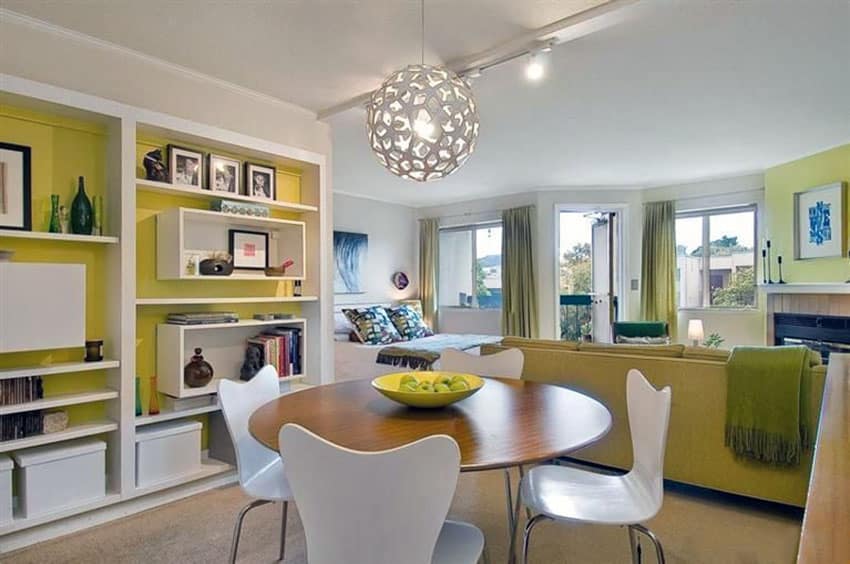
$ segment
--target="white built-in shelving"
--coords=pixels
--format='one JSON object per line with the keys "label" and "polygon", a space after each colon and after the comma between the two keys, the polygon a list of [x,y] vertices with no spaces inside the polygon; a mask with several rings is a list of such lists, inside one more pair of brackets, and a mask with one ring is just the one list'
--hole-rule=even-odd
{"label": "white built-in shelving", "polygon": [[318,207],[300,203],[261,199],[238,194],[231,194],[177,185],[169,183],[143,179],[136,179],[137,189],[172,195],[186,196],[209,200],[215,200],[219,199],[236,201],[259,205],[281,210],[300,213],[318,211]]}
{"label": "white built-in shelving", "polygon": [[259,304],[276,303],[296,303],[313,302],[318,301],[318,296],[277,296],[271,297],[257,296],[255,297],[188,297],[184,298],[178,297],[154,298],[136,298],[136,306],[143,306],[180,305],[202,305],[225,304],[250,304],[255,303]]}
{"label": "white built-in shelving", "polygon": [[101,360],[103,361],[85,362],[66,362],[1,369],[0,370],[0,380],[15,378],[35,376],[43,376],[59,374],[65,374],[119,368],[120,362],[116,360]]}
{"label": "white built-in shelving", "polygon": [[0,441],[0,453],[14,451],[79,438],[111,432],[118,429],[118,424],[110,420],[96,420],[83,423],[70,425],[64,430],[52,433],[43,434],[14,440]]}
{"label": "white built-in shelving", "polygon": [[0,415],[5,415],[45,409],[50,409],[67,406],[83,404],[116,399],[119,395],[116,390],[108,389],[96,389],[89,391],[54,395],[37,400],[9,405],[0,406]]}
{"label": "white built-in shelving", "polygon": [[86,503],[82,505],[63,509],[36,517],[28,518],[20,517],[16,515],[10,524],[0,527],[0,536],[21,530],[30,528],[55,521],[81,513],[101,508],[118,502],[121,498],[120,493],[110,492],[105,496],[97,500]]}
{"label": "white built-in shelving", "polygon": [[148,486],[136,488],[133,496],[136,497],[168,489],[215,476],[228,473],[235,473],[236,467],[226,462],[207,457],[201,460],[201,466],[198,471],[179,476]]}
{"label": "white built-in shelving", "polygon": [[[157,279],[162,280],[226,280],[235,281],[258,280],[278,281],[289,280],[304,280],[306,271],[306,223],[302,221],[242,216],[214,211],[180,207],[167,209],[157,214]],[[230,230],[248,231],[267,234],[268,240],[267,253],[269,266],[275,266],[288,259],[294,262],[283,276],[266,276],[262,268],[258,270],[236,270],[228,276],[207,276],[187,273],[186,267],[188,254],[212,255],[217,252],[230,252]]]}
{"label": "white built-in shelving", "polygon": [[119,243],[119,238],[110,236],[82,235],[76,234],[13,230],[7,229],[0,229],[0,238],[13,238],[43,240],[54,242],[98,243],[103,244],[115,244]]}

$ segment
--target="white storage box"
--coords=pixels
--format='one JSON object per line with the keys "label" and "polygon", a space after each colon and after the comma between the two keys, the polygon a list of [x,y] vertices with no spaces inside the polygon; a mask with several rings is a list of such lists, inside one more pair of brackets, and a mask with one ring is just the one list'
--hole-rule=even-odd
{"label": "white storage box", "polygon": [[176,421],[146,426],[136,431],[136,487],[146,487],[200,471],[201,467],[201,435],[202,423],[194,421]]}
{"label": "white storage box", "polygon": [[20,502],[21,512],[24,518],[31,518],[92,502],[105,497],[105,458],[106,442],[95,439],[82,439],[15,452],[13,457],[19,468],[16,474],[17,489]]}
{"label": "white storage box", "polygon": [[12,522],[13,514],[12,479],[13,462],[8,456],[0,455],[0,527],[10,524]]}

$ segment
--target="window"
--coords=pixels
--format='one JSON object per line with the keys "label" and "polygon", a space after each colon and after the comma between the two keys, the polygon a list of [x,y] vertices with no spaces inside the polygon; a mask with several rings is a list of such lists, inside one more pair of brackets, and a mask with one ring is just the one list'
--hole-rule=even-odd
{"label": "window", "polygon": [[486,224],[440,230],[439,269],[439,299],[441,307],[461,307],[491,309],[500,309],[502,304],[501,277],[502,262],[501,257],[502,231],[501,223]]}
{"label": "window", "polygon": [[746,308],[755,306],[756,256],[755,240],[756,232],[756,211],[754,205],[740,208],[681,213],[676,217],[677,272],[677,302],[680,308]]}

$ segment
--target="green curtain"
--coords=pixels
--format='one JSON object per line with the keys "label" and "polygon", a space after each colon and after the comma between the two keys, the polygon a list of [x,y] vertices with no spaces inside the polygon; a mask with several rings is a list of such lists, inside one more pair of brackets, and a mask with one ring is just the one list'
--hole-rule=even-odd
{"label": "green curtain", "polygon": [[437,218],[420,219],[419,279],[419,288],[424,320],[436,333],[438,326],[438,284],[439,252],[439,222]]}
{"label": "green curtain", "polygon": [[535,282],[534,235],[534,206],[526,206],[505,210],[502,214],[503,228],[502,251],[502,329],[505,336],[536,338],[538,334],[536,286]]}
{"label": "green curtain", "polygon": [[676,257],[675,222],[675,204],[671,201],[645,203],[642,239],[642,270],[641,313],[642,319],[652,321],[667,321],[671,338],[675,339],[677,331],[677,311],[675,289]]}

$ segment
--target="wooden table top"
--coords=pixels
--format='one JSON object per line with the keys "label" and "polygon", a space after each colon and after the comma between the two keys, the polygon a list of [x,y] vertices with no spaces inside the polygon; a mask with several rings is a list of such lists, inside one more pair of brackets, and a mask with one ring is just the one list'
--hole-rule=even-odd
{"label": "wooden table top", "polygon": [[797,562],[801,564],[834,564],[850,562],[850,354],[831,354],[824,390],[823,403],[815,449],[814,461],[803,522]]}
{"label": "wooden table top", "polygon": [[461,471],[493,469],[540,462],[560,456],[593,442],[607,433],[611,425],[611,415],[601,403],[583,394],[553,385],[515,380],[487,378],[484,387],[474,395],[449,407],[434,410],[410,408],[393,402],[372,388],[368,379],[319,386],[280,397],[259,408],[250,418],[249,429],[253,436],[264,445],[277,451],[279,430],[287,423],[297,423],[328,440],[345,447],[363,451],[377,451],[394,448],[434,434],[445,434],[454,438],[461,449]]}

